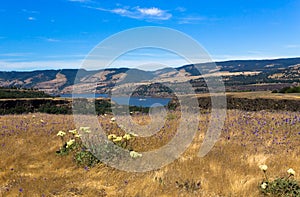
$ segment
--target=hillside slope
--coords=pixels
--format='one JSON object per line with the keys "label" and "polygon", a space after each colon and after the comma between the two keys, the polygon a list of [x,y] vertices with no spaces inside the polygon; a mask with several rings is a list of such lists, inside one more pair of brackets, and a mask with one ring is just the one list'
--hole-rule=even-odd
{"label": "hillside slope", "polygon": [[[226,85],[231,90],[238,86],[268,83],[269,84],[280,83],[279,88],[285,87],[295,83],[300,83],[300,58],[288,58],[286,59],[262,60],[237,60],[220,62],[216,62],[217,69],[211,70],[207,70],[201,75],[198,68],[204,69],[208,64],[203,64],[187,65],[176,68],[165,68],[154,71],[144,71],[137,69],[122,68],[88,71],[81,69],[44,70],[40,71],[22,72],[0,72],[0,87],[11,87],[13,86],[25,88],[36,88],[51,94],[71,93],[74,89],[78,92],[86,92],[109,93],[116,84],[120,85],[122,88],[134,83],[136,87],[154,82],[163,83],[177,83],[192,82],[193,86],[201,92],[201,87],[206,86],[203,77],[207,77],[222,76]],[[246,87],[241,87],[247,90],[252,88]],[[258,90],[270,90],[267,88]]]}

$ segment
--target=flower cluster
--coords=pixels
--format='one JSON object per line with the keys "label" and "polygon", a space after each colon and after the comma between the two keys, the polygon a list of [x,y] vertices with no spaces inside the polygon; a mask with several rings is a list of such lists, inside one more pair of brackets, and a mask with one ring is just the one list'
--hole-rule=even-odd
{"label": "flower cluster", "polygon": [[[81,134],[86,133],[90,133],[91,131],[90,127],[80,127],[78,130],[76,129],[69,130],[68,132],[60,131],[57,134],[57,136],[60,136],[62,141],[62,145],[58,151],[55,152],[59,155],[67,155],[71,153],[73,156],[74,160],[78,165],[88,167],[94,166],[96,164],[100,162],[100,160],[91,153],[90,149],[89,149],[82,143]],[[69,140],[68,141],[64,141],[64,136],[68,136]]]}
{"label": "flower cluster", "polygon": [[113,141],[114,142],[119,142],[123,140],[123,139],[128,141],[134,137],[138,136],[137,135],[132,133],[127,133],[122,136],[118,136],[114,134],[112,134],[108,135],[108,139]]}
{"label": "flower cluster", "polygon": [[298,183],[293,179],[290,179],[290,177],[295,175],[295,171],[291,168],[287,170],[287,172],[289,175],[289,176],[281,178],[278,178],[271,181],[268,180],[267,174],[266,172],[268,168],[267,165],[260,165],[259,167],[263,172],[265,176],[266,179],[264,180],[263,181],[260,186],[261,190],[262,193],[266,195],[283,196],[299,196],[300,194],[300,187]]}
{"label": "flower cluster", "polygon": [[[127,142],[134,138],[135,137],[139,136],[133,133],[126,133],[122,136],[118,136],[114,134],[111,134],[107,136],[108,140],[110,140],[116,144],[117,145],[123,148],[126,148]],[[142,154],[138,153],[139,152],[133,151],[131,149],[130,154],[130,155],[133,159],[134,158],[142,157]]]}
{"label": "flower cluster", "polygon": [[[57,133],[57,136],[61,137],[63,145],[62,146],[58,152],[59,153],[66,153],[71,149],[72,149],[75,144],[81,146],[81,133],[80,135],[77,129],[73,129],[68,131],[71,135],[70,140],[66,142],[64,142],[64,136],[68,135],[67,134],[67,132],[63,131],[62,130]],[[87,133],[89,133],[91,132],[90,127],[81,127],[80,126],[79,131]]]}
{"label": "flower cluster", "polygon": [[73,129],[75,130],[69,130],[69,134],[70,133],[76,138],[81,138],[81,134],[78,133],[77,129]]}

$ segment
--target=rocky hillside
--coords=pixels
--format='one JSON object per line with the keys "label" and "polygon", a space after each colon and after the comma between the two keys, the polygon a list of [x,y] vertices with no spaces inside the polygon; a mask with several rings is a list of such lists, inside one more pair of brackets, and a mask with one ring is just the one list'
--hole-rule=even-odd
{"label": "rocky hillside", "polygon": [[158,85],[153,85],[153,81],[160,83],[182,83],[190,81],[199,92],[204,91],[206,86],[203,76],[207,77],[222,76],[226,85],[227,90],[256,90],[252,87],[259,87],[259,90],[270,90],[287,86],[300,82],[300,58],[289,58],[287,59],[261,60],[239,60],[220,62],[216,62],[217,69],[211,70],[206,70],[204,75],[200,74],[196,67],[205,68],[206,64],[188,65],[176,68],[166,68],[154,71],[144,71],[136,69],[121,68],[115,69],[109,69],[93,71],[88,71],[81,69],[43,70],[44,71],[19,72],[0,72],[0,87],[12,87],[35,88],[50,94],[55,94],[70,93],[74,90],[79,93],[88,92],[109,93],[113,87],[117,84],[119,88],[126,92],[126,88],[133,85],[137,87],[136,92],[141,92],[141,88],[145,90],[145,86],[149,85],[150,80],[152,84],[151,87],[154,93],[158,89]]}

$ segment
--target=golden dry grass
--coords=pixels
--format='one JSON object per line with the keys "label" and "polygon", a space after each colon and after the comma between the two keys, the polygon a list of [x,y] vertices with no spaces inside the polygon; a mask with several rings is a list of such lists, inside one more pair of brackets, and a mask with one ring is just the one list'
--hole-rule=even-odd
{"label": "golden dry grass", "polygon": [[[230,96],[236,98],[243,98],[256,99],[260,98],[265,99],[284,100],[282,99],[291,100],[299,100],[300,98],[300,94],[298,93],[290,93],[286,94],[278,93],[273,93],[270,91],[255,91],[251,92],[227,92],[224,94],[228,97]],[[205,93],[201,94],[197,94],[196,96],[197,98],[206,97],[210,97],[210,94],[208,93]],[[191,95],[189,96],[193,96],[195,95]]]}
{"label": "golden dry grass", "polygon": [[[199,123],[199,130],[196,137],[191,145],[183,155],[172,163],[157,170],[141,173],[124,172],[102,164],[89,169],[77,166],[73,160],[72,156],[59,156],[54,153],[62,143],[56,135],[59,130],[69,130],[75,128],[72,115],[55,115],[41,114],[15,115],[0,116],[0,192],[0,196],[240,196],[260,196],[258,188],[264,176],[257,166],[266,163],[269,167],[268,173],[271,178],[283,176],[288,168],[293,168],[296,172],[296,177],[299,181],[300,165],[300,114],[291,112],[247,112],[235,110],[230,110],[221,137],[213,149],[203,158],[196,157],[204,136],[209,114],[202,114]],[[146,151],[145,144],[153,149],[159,147],[168,141],[168,134],[176,132],[177,118],[168,121],[162,131],[156,135],[163,135],[160,141],[154,136],[147,139],[137,139],[133,145],[136,151]],[[187,181],[201,182],[200,190],[190,191],[177,187],[176,181],[183,183]],[[107,129],[107,133],[116,133],[121,132],[109,123],[111,116],[103,117],[98,118]],[[137,115],[133,118],[137,121],[147,120],[147,116]]]}

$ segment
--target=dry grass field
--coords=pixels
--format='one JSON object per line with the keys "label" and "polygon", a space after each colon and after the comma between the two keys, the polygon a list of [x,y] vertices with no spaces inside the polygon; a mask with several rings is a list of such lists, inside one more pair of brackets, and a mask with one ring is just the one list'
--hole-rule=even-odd
{"label": "dry grass field", "polygon": [[[296,172],[295,179],[300,180],[300,113],[283,111],[270,112],[266,111],[250,112],[235,110],[229,110],[225,125],[220,138],[212,150],[203,158],[196,157],[205,134],[209,113],[203,113],[200,117],[197,135],[188,149],[174,162],[157,170],[141,173],[136,173],[121,171],[100,163],[91,168],[76,165],[72,155],[62,156],[55,154],[62,142],[56,134],[61,130],[67,131],[75,128],[72,115],[31,114],[23,115],[10,115],[0,116],[0,196],[100,196],[224,196],[228,197],[255,196],[262,196],[259,192],[260,184],[264,177],[258,166],[263,163],[269,165],[268,174],[270,178],[286,176],[286,169],[293,168]],[[169,119],[163,129],[158,133],[146,140],[138,137],[132,145],[136,151],[146,151],[145,144],[150,147],[157,148],[165,144],[177,129],[178,117],[175,113]],[[108,134],[121,132],[110,122],[111,116],[99,116],[98,119],[105,128]],[[133,119],[143,125],[148,119],[148,115],[134,115]]]}

